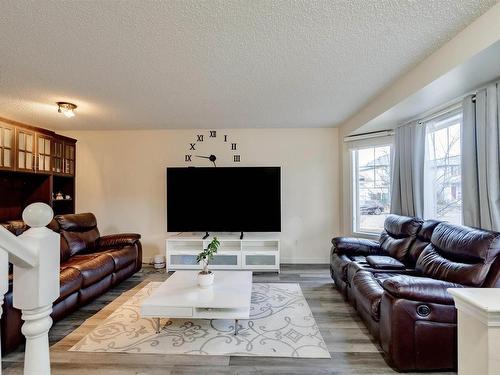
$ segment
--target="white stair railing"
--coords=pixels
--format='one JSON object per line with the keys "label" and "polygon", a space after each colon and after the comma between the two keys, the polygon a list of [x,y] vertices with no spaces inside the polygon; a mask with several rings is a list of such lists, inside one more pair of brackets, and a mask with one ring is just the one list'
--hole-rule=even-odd
{"label": "white stair railing", "polygon": [[52,325],[52,320],[50,316],[52,309],[52,304],[59,296],[60,239],[59,235],[46,227],[53,218],[53,212],[49,205],[41,203],[32,203],[23,212],[23,219],[30,228],[21,235],[17,237],[0,225],[0,313],[1,315],[4,295],[8,290],[8,263],[13,263],[13,303],[14,307],[21,310],[24,323],[21,331],[26,338],[24,369],[24,375],[50,375],[50,363],[48,333]]}

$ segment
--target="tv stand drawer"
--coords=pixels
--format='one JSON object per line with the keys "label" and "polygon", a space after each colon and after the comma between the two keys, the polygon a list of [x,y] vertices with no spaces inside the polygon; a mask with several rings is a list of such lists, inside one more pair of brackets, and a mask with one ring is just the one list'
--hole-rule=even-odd
{"label": "tv stand drawer", "polygon": [[277,252],[263,251],[261,252],[243,252],[242,259],[243,257],[243,268],[250,269],[258,269],[275,268],[278,266],[279,258]]}

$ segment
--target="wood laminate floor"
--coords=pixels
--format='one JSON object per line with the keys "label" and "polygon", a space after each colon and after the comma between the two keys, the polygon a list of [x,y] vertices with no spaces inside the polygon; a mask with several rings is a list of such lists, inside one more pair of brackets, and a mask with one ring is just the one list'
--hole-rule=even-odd
{"label": "wood laminate floor", "polygon": [[[325,341],[331,354],[332,359],[308,359],[220,356],[200,356],[178,355],[85,353],[67,351],[85,332],[107,317],[117,307],[112,302],[124,293],[133,295],[145,282],[165,280],[168,276],[163,269],[159,271],[147,266],[133,276],[88,305],[80,309],[54,325],[50,333],[52,374],[85,375],[96,374],[100,375],[133,374],[169,375],[174,374],[275,374],[370,374],[379,375],[397,373],[387,366],[377,346],[352,307],[346,303],[334,288],[329,273],[328,265],[282,265],[281,273],[254,273],[254,282],[280,282],[299,283],[308,302]],[[24,347],[4,357],[2,363],[4,374],[22,374]],[[79,327],[89,318],[85,327]]]}

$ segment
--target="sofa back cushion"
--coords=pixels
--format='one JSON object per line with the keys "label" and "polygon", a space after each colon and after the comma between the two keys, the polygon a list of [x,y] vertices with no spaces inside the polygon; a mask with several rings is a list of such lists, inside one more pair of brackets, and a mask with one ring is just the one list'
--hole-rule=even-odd
{"label": "sofa back cushion", "polygon": [[416,267],[424,276],[474,287],[480,287],[484,284],[493,263],[500,253],[500,233],[468,227],[444,223],[440,223],[434,230],[431,238],[431,242],[422,252],[417,261]]}
{"label": "sofa back cushion", "polygon": [[57,216],[52,219],[52,221],[46,226],[50,229],[60,234],[60,261],[61,263],[65,262],[69,259],[71,255],[69,250],[68,243],[64,237],[61,233],[61,229],[59,224],[57,220],[56,221]]}
{"label": "sofa back cushion", "polygon": [[415,267],[417,261],[420,255],[427,245],[430,243],[432,234],[434,230],[441,222],[436,220],[425,220],[417,234],[415,239],[409,249],[407,259],[407,265],[411,267]]}
{"label": "sofa back cushion", "polygon": [[414,241],[417,234],[422,224],[422,220],[416,218],[391,214],[386,217],[384,224],[384,230],[381,235],[379,240],[381,248],[391,256],[401,262],[405,263],[410,247]]}
{"label": "sofa back cushion", "polygon": [[[95,251],[97,241],[100,236],[97,226],[96,217],[91,213],[84,213],[80,214],[58,215],[54,219],[58,222],[61,235],[64,240],[61,244],[61,261],[65,261],[70,257],[78,253]],[[66,249],[63,254],[63,248]]]}

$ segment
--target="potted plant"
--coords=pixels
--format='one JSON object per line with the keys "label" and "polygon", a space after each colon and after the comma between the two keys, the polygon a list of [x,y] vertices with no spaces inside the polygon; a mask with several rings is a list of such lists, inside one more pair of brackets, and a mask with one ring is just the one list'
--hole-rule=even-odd
{"label": "potted plant", "polygon": [[207,248],[202,251],[197,257],[197,263],[202,262],[203,270],[198,273],[197,280],[199,287],[205,288],[213,284],[214,278],[214,274],[208,269],[210,261],[212,260],[217,252],[218,247],[220,246],[220,242],[218,240],[215,236],[212,241],[208,244]]}

